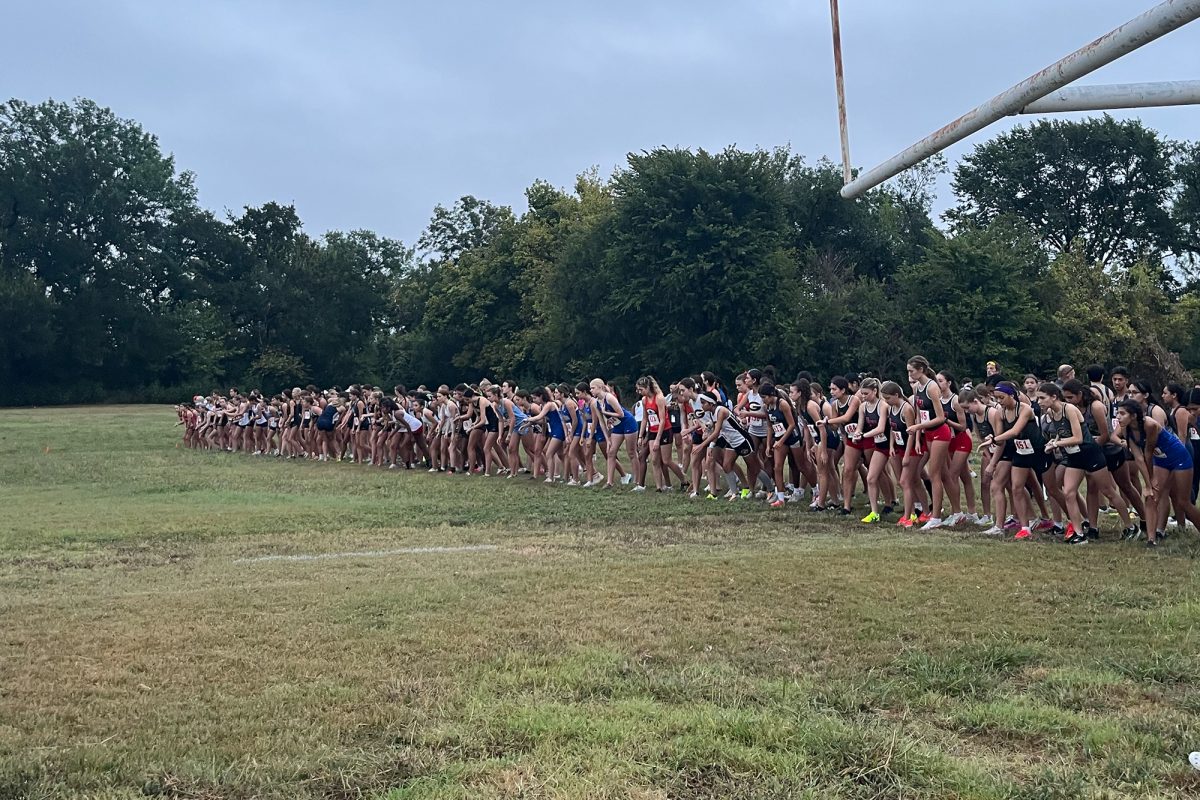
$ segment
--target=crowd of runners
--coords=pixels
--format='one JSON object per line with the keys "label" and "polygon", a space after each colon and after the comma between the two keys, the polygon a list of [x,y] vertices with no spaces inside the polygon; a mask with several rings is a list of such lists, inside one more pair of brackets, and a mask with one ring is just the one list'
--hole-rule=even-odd
{"label": "crowd of runners", "polygon": [[638,378],[632,400],[602,379],[521,389],[511,382],[385,390],[363,384],[325,390],[310,386],[268,397],[257,391],[199,396],[177,408],[186,446],[289,458],[348,462],[382,468],[422,468],[445,475],[527,477],[570,486],[682,493],[693,499],[767,502],[776,509],[789,503],[849,518],[859,485],[865,489],[864,524],[877,524],[898,513],[897,525],[925,529],[974,524],[991,536],[1011,531],[1020,540],[1040,530],[1077,545],[1099,537],[1100,514],[1119,517],[1123,539],[1142,539],[1153,548],[1173,526],[1200,526],[1194,454],[1200,450],[1200,390],[1170,383],[1157,392],[1123,368],[1088,367],[1081,379],[1065,364],[1053,381],[1030,375],[1010,381],[989,361],[986,381],[960,387],[949,372],[935,372],[925,357],[908,360],[906,385],[865,375],[836,376],[825,386],[804,371],[785,385],[770,368],[746,370],[729,387],[709,371],[662,386],[652,375]]}

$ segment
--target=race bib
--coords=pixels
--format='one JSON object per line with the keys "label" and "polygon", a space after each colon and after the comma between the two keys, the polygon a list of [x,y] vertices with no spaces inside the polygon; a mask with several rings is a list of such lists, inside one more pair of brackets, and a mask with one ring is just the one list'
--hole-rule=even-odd
{"label": "race bib", "polygon": [[919,423],[925,423],[931,421],[931,412],[924,410],[920,410],[918,413]]}
{"label": "race bib", "polygon": [[815,425],[809,424],[807,427],[810,434],[814,441],[818,439],[819,437],[817,429]]}
{"label": "race bib", "polygon": [[848,436],[853,437],[857,433],[858,429],[857,423],[846,423],[845,427],[845,431]]}
{"label": "race bib", "polygon": [[1154,458],[1162,459],[1166,459],[1165,453],[1158,447],[1156,447],[1153,454]]}
{"label": "race bib", "polygon": [[646,412],[646,416],[649,426],[655,428],[659,427],[659,417],[655,410],[647,409]]}
{"label": "race bib", "polygon": [[898,446],[904,446],[905,442],[903,437],[904,435],[902,431],[897,430],[893,432],[893,442]]}
{"label": "race bib", "polygon": [[772,424],[772,428],[773,432],[776,437],[782,437],[786,428],[785,424],[777,422]]}
{"label": "race bib", "polygon": [[473,429],[474,425],[472,421],[468,420],[463,422],[463,428],[464,432],[468,432]]}
{"label": "race bib", "polygon": [[1035,452],[1031,441],[1027,439],[1017,439],[1014,440],[1016,452],[1021,455],[1031,455]]}
{"label": "race bib", "polygon": [[1064,452],[1068,454],[1076,454],[1080,452],[1080,446],[1069,446],[1064,448],[1063,447]]}
{"label": "race bib", "polygon": [[1192,441],[1200,441],[1200,432],[1195,428],[1191,428],[1189,432],[1189,436]]}
{"label": "race bib", "polygon": [[874,439],[875,443],[883,444],[887,442],[888,438],[886,434],[882,433],[875,436]]}

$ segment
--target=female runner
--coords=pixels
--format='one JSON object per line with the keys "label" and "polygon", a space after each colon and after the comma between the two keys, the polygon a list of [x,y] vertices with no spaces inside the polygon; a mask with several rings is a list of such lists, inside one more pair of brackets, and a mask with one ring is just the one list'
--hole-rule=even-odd
{"label": "female runner", "polygon": [[[1147,482],[1143,492],[1149,517],[1156,522],[1164,516],[1166,506],[1171,502],[1195,527],[1200,528],[1200,512],[1190,500],[1193,462],[1182,442],[1168,429],[1146,414],[1141,403],[1133,399],[1119,402],[1117,411],[1119,426],[1117,436],[1127,442],[1131,448],[1137,465]],[[1147,545],[1154,548],[1165,535],[1164,529],[1157,528],[1147,536]]]}
{"label": "female runner", "polygon": [[942,392],[936,381],[932,379],[933,371],[927,359],[918,355],[910,359],[907,364],[909,382],[913,389],[913,404],[917,412],[918,420],[907,432],[920,436],[917,445],[924,459],[931,484],[931,504],[922,530],[930,530],[942,525],[941,515],[946,467],[949,457],[950,443],[954,436],[946,422],[942,401]]}
{"label": "female runner", "polygon": [[[868,479],[867,488],[870,511],[861,521],[868,524],[878,523],[881,519],[881,506],[879,502],[881,479],[886,477],[885,473],[889,462],[890,446],[888,405],[881,400],[880,392],[881,388],[880,382],[874,377],[861,378],[859,393],[860,401],[856,429],[853,438],[858,442],[866,443],[868,447],[862,448],[863,458],[867,460]],[[892,506],[888,505],[882,509],[884,513],[890,513]]]}

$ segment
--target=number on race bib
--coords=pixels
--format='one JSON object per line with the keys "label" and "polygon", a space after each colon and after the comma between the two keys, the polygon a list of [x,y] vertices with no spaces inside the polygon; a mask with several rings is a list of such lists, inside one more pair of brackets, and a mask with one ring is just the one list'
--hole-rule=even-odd
{"label": "number on race bib", "polygon": [[858,429],[857,423],[847,423],[845,426],[845,431],[847,435],[853,437],[857,433]]}
{"label": "number on race bib", "polygon": [[931,415],[929,411],[923,410],[918,411],[919,423],[928,423],[931,419]]}
{"label": "number on race bib", "polygon": [[1016,452],[1021,455],[1031,455],[1034,453],[1034,449],[1031,440],[1025,439],[1016,439],[1015,444]]}
{"label": "number on race bib", "polygon": [[894,443],[898,446],[902,446],[905,444],[902,431],[897,430],[893,432],[893,439]]}
{"label": "number on race bib", "polygon": [[659,425],[659,416],[653,409],[647,409],[646,413],[648,422],[650,427],[657,428]]}
{"label": "number on race bib", "polygon": [[782,437],[786,428],[785,424],[777,422],[772,424],[772,428],[773,432],[776,437]]}
{"label": "number on race bib", "polygon": [[814,441],[819,438],[817,429],[815,425],[809,424],[807,427],[810,434]]}
{"label": "number on race bib", "polygon": [[886,433],[882,433],[874,436],[874,441],[879,444],[887,443],[888,439]]}

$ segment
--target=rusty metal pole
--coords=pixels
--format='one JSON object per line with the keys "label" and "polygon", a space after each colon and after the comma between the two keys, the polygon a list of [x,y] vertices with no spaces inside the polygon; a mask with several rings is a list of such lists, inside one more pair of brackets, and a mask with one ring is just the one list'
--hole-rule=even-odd
{"label": "rusty metal pole", "polygon": [[849,199],[858,197],[915,164],[999,120],[1018,111],[1087,74],[1200,17],[1200,0],[1167,0],[1148,11],[1030,77],[952,122],[873,169],[860,175],[841,190],[841,196]]}
{"label": "rusty metal pole", "polygon": [[845,98],[844,80],[838,0],[830,0],[833,46],[836,86],[844,178],[844,184],[850,184],[853,178],[851,166],[847,114]]}

